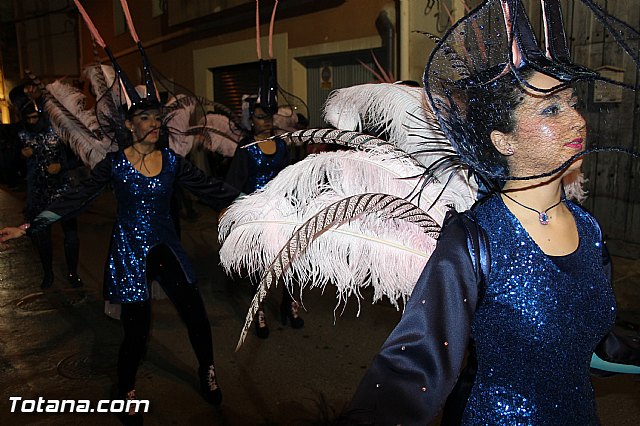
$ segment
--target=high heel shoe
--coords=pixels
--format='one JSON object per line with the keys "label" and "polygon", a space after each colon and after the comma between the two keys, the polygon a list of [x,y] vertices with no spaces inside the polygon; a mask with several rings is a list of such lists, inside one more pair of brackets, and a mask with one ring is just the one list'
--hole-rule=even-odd
{"label": "high heel shoe", "polygon": [[214,365],[209,365],[205,370],[199,369],[201,392],[204,400],[215,406],[221,405],[222,399],[222,393],[219,385],[216,378],[215,369]]}
{"label": "high heel shoe", "polygon": [[258,310],[255,325],[256,329],[256,333],[259,338],[264,339],[268,338],[269,334],[269,328],[266,322],[265,314],[263,310]]}
{"label": "high heel shoe", "polygon": [[282,324],[285,325],[287,324],[287,320],[289,321],[292,328],[297,329],[304,327],[304,321],[298,314],[299,306],[296,301],[292,301],[289,303],[283,303],[280,307]]}

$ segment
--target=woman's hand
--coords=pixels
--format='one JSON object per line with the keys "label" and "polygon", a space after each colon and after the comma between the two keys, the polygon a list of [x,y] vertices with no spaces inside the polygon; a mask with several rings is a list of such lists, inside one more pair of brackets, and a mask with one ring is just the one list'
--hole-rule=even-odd
{"label": "woman's hand", "polygon": [[5,242],[9,240],[21,237],[26,234],[26,230],[21,227],[6,227],[1,229],[0,230],[0,243]]}

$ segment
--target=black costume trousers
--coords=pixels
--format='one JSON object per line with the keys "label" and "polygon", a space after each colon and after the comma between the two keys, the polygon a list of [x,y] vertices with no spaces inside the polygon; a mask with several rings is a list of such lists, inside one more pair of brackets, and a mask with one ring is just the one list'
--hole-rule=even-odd
{"label": "black costume trousers", "polygon": [[[78,227],[76,217],[60,221],[64,236],[64,248],[68,274],[77,274],[77,269],[79,258],[79,244]],[[32,236],[32,240],[38,252],[41,262],[43,270],[45,276],[53,276],[53,252],[52,231],[50,226]]]}
{"label": "black costume trousers", "polygon": [[[187,327],[189,338],[199,363],[199,370],[201,374],[213,363],[213,346],[210,325],[202,298],[196,285],[188,283],[179,263],[170,249],[164,245],[151,249],[147,258],[147,277],[150,285],[152,280],[158,281],[168,297],[176,308],[180,317]],[[150,328],[151,316],[151,300],[142,302],[126,303],[121,304],[121,320],[124,331],[124,338],[119,350],[118,365],[117,369],[119,382],[118,391],[122,395],[135,388],[135,375],[145,353]]]}

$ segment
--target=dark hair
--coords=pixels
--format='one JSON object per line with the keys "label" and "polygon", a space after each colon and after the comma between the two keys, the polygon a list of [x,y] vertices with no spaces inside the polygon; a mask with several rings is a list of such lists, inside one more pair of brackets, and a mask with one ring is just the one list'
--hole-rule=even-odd
{"label": "dark hair", "polygon": [[[460,117],[452,125],[460,150],[467,159],[471,159],[470,164],[475,164],[480,168],[479,173],[486,172],[493,175],[509,176],[509,172],[506,159],[495,147],[491,139],[491,132],[496,131],[504,133],[512,133],[515,128],[515,111],[524,99],[524,91],[522,81],[530,78],[534,70],[528,67],[518,70],[517,77],[513,72],[491,79],[484,79],[489,83],[478,83],[479,79],[458,82],[458,87],[451,95],[451,101],[452,107],[458,110],[452,117]],[[493,74],[498,70],[492,70]]]}
{"label": "dark hair", "polygon": [[299,126],[297,127],[301,127],[305,128],[308,127],[309,123],[309,122],[308,118],[304,115],[300,113],[296,113],[298,120],[297,125]]}

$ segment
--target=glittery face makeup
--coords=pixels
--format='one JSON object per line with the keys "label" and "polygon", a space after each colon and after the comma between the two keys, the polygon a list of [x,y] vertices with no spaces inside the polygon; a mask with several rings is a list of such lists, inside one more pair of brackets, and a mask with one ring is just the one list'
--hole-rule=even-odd
{"label": "glittery face makeup", "polygon": [[143,110],[133,116],[131,120],[126,122],[130,125],[130,129],[132,130],[134,142],[153,143],[158,141],[160,133],[161,122],[163,117],[160,111],[156,110]]}
{"label": "glittery face makeup", "polygon": [[[514,111],[516,124],[513,132],[507,135],[513,154],[508,157],[508,161],[511,173],[516,176],[521,176],[542,173],[549,171],[560,166],[573,155],[586,149],[586,122],[577,109],[578,101],[571,88],[565,88],[550,94],[546,94],[528,89],[523,94],[523,101]],[[529,82],[532,86],[543,89],[551,88],[559,84],[558,80],[540,73],[534,73]],[[579,168],[582,160],[578,159],[562,173],[565,174]]]}

